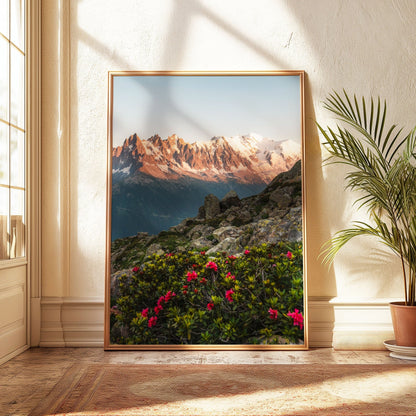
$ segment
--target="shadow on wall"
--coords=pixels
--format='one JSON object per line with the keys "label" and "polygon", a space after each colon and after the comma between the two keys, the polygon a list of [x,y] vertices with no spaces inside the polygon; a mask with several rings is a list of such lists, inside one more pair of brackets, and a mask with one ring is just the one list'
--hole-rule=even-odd
{"label": "shadow on wall", "polygon": [[[318,296],[322,293],[322,287],[325,287],[324,293],[336,296],[336,288],[334,272],[321,264],[318,258],[321,244],[329,238],[332,218],[325,215],[328,211],[328,197],[325,193],[321,162],[321,152],[319,136],[315,123],[314,103],[310,78],[305,76],[305,153],[304,157],[307,201],[306,206],[306,214],[308,227],[305,234],[308,249],[307,256],[309,275],[309,295]],[[188,2],[186,8],[181,0],[175,0],[171,3],[172,8],[169,13],[171,22],[168,29],[164,50],[159,64],[161,69],[194,69],[192,68],[183,68],[182,61],[184,60],[187,44],[191,36],[191,27],[195,17],[202,17],[239,42],[252,50],[261,58],[277,69],[292,69],[293,63],[278,56],[279,49],[271,51],[238,27],[238,22],[234,25],[227,21],[212,8],[197,0]],[[119,68],[127,70],[138,70],[139,63],[135,66],[121,54],[90,34],[81,27],[77,27],[72,33],[71,56],[73,66],[77,65],[78,45],[82,42],[99,55],[117,63]],[[82,209],[81,193],[89,192],[96,193],[98,188],[85,189],[85,184],[80,187],[74,182],[71,187],[71,198],[76,208],[72,210],[72,220],[75,225],[79,223],[79,213]],[[71,143],[71,163],[76,174],[82,172],[81,157],[73,157],[81,154],[83,146],[74,138]],[[72,138],[80,137],[79,124],[79,115],[75,110],[71,114]],[[283,6],[301,22],[305,22],[304,15],[300,18],[296,15],[310,8],[290,4]],[[315,36],[308,37],[308,27],[304,26],[298,31],[306,40],[310,49],[309,53],[315,52],[318,46],[311,43]],[[76,25],[78,21],[78,8],[83,0],[71,4],[71,24]],[[78,77],[71,77],[71,95],[76,97],[79,93]],[[79,227],[74,226],[71,232],[73,241],[80,241]],[[334,202],[338,214],[345,205],[345,201],[341,199]],[[157,102],[153,101],[149,107],[149,114],[158,110]],[[97,253],[82,253],[88,258]],[[185,118],[188,116],[178,111],[178,116]],[[290,39],[287,45],[278,46],[282,49],[289,45]],[[75,252],[74,256],[82,255]],[[279,27],[273,29],[279,32]],[[163,112],[160,117],[164,117]],[[105,148],[103,137],[102,141]]]}

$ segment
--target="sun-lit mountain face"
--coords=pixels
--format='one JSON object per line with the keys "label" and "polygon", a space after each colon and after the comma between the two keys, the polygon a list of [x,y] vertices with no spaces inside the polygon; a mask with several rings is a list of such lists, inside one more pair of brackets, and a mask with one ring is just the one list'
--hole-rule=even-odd
{"label": "sun-lit mountain face", "polygon": [[203,203],[206,195],[212,194],[221,199],[231,190],[235,191],[241,199],[260,193],[278,175],[291,169],[295,162],[301,158],[301,149],[299,144],[291,140],[278,141],[253,134],[232,137],[216,136],[209,141],[189,143],[176,135],[172,135],[164,140],[157,134],[144,141],[134,134],[125,140],[122,146],[113,148],[112,157],[112,239],[134,235],[138,232],[147,232],[154,235],[179,223],[185,218],[194,217]]}
{"label": "sun-lit mountain face", "polygon": [[226,182],[231,180],[241,183],[262,183],[267,184],[279,173],[289,170],[301,156],[301,148],[299,144],[291,140],[278,141],[255,134],[229,137],[217,136],[208,141],[189,143],[174,134],[166,139],[162,139],[159,135],[155,135],[145,140],[140,139],[135,133],[125,140],[122,146],[112,148],[113,180],[128,179],[134,181],[144,174],[154,178],[165,180],[175,180],[185,177],[211,182]]}

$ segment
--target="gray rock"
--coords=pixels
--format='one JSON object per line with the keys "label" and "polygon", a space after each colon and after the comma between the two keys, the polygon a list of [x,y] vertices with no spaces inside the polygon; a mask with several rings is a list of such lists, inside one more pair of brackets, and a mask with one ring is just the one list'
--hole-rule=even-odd
{"label": "gray rock", "polygon": [[236,239],[231,237],[228,237],[213,247],[209,249],[206,253],[207,255],[218,253],[216,252],[221,252],[225,251],[229,254],[233,254],[235,253],[241,250],[238,250],[239,246]]}
{"label": "gray rock", "polygon": [[121,270],[111,274],[110,280],[111,290],[111,296],[117,298],[120,296],[119,280],[121,276],[125,275],[130,279],[132,274],[132,270]]}
{"label": "gray rock", "polygon": [[292,197],[287,193],[279,189],[277,189],[271,193],[269,198],[272,202],[276,203],[277,207],[281,209],[289,207],[292,202]]}
{"label": "gray rock", "polygon": [[237,219],[243,223],[243,224],[248,222],[251,221],[252,217],[249,211],[247,210],[242,210],[238,212]]}
{"label": "gray rock", "polygon": [[212,233],[217,240],[221,242],[222,241],[230,237],[235,239],[241,235],[243,231],[237,227],[233,226],[226,226],[217,229],[212,232],[214,233]]}
{"label": "gray rock", "polygon": [[155,243],[153,244],[151,244],[147,249],[147,256],[154,255],[152,254],[162,255],[165,253],[164,251],[159,244]]}
{"label": "gray rock", "polygon": [[187,228],[191,226],[195,223],[195,219],[193,218],[186,218],[183,220],[178,224],[169,228],[170,231],[174,231],[180,233],[184,233]]}
{"label": "gray rock", "polygon": [[204,237],[201,237],[197,239],[192,241],[190,244],[190,246],[198,250],[203,249],[208,247],[212,247],[213,243],[213,241],[209,240]]}
{"label": "gray rock", "polygon": [[293,229],[294,230],[290,230],[288,234],[288,240],[290,241],[294,241],[298,242],[302,241],[302,234],[301,230]]}
{"label": "gray rock", "polygon": [[212,194],[208,194],[205,198],[204,202],[205,218],[208,219],[214,218],[216,216],[221,212],[219,199],[214,195]]}
{"label": "gray rock", "polygon": [[233,190],[231,190],[224,196],[220,202],[220,207],[222,211],[226,210],[231,207],[240,205],[240,200],[237,193]]}
{"label": "gray rock", "polygon": [[200,219],[205,219],[205,208],[206,207],[203,206],[199,207],[197,217],[195,218]]}
{"label": "gray rock", "polygon": [[207,225],[203,224],[199,224],[194,227],[187,233],[187,237],[193,240],[197,239],[201,237],[205,237],[213,233],[214,229],[214,227]]}

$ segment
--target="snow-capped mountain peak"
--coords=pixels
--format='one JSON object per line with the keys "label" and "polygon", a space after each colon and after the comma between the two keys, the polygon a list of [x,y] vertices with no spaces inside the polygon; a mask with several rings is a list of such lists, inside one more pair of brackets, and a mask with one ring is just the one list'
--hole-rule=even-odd
{"label": "snow-capped mountain peak", "polygon": [[235,180],[241,183],[268,183],[280,172],[289,170],[301,156],[300,145],[294,141],[290,140],[278,141],[255,134],[228,137],[220,136],[215,136],[206,142],[199,142],[189,143],[174,134],[164,140],[157,134],[143,141],[135,134],[125,140],[123,146],[113,148],[113,175],[134,177],[142,173],[161,179],[177,179],[181,177],[191,177],[197,179],[216,182],[230,180]]}

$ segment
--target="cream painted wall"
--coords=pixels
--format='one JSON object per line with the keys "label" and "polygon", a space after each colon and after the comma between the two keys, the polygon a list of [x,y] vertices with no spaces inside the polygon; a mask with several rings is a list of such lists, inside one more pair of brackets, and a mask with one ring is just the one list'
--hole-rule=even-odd
{"label": "cream painted wall", "polygon": [[102,298],[104,291],[106,215],[107,73],[111,70],[271,70],[302,69],[306,71],[306,158],[308,277],[309,295],[316,298],[371,299],[402,297],[400,270],[390,253],[377,254],[370,239],[357,240],[342,251],[332,268],[323,267],[317,257],[322,243],[335,231],[364,216],[352,207],[352,195],[343,191],[343,171],[339,168],[321,168],[322,152],[314,119],[325,125],[333,122],[322,109],[322,100],[333,90],[343,89],[362,95],[379,95],[388,101],[390,119],[409,127],[416,121],[415,80],[416,2],[412,0],[259,0],[166,0],[162,2],[147,0],[43,0],[42,60],[43,220],[42,296],[49,297]]}

